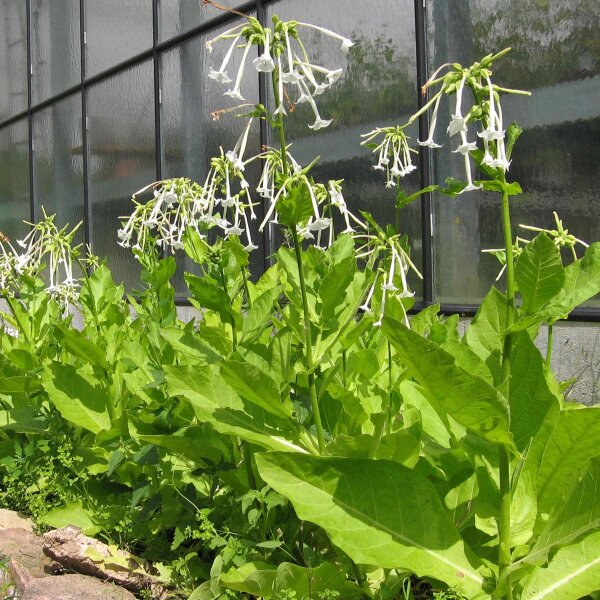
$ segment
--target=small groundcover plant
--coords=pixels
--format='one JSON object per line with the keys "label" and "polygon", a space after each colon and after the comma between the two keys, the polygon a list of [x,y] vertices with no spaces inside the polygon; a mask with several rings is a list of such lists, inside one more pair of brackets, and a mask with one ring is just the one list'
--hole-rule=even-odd
{"label": "small groundcover plant", "polygon": [[[286,115],[292,104],[307,104],[313,131],[332,124],[319,109],[319,98],[343,76],[339,65],[322,65],[311,53],[306,34],[327,36],[340,44],[340,63],[353,44],[348,38],[323,28],[275,17],[270,28],[249,17],[208,43],[209,48],[225,45],[225,56],[208,73],[241,108],[225,114],[241,123],[238,143],[214,157],[201,185],[183,177],[153,183],[134,196],[134,211],[120,224],[118,243],[131,249],[141,265],[142,286],[128,296],[103,263],[73,244],[74,231],[59,230],[48,216],[21,242],[1,241],[0,282],[6,305],[0,336],[0,503],[33,514],[40,527],[72,525],[152,561],[156,579],[192,600],[227,598],[306,599],[436,599],[575,600],[600,590],[600,409],[567,401],[550,368],[553,324],[600,291],[600,245],[585,245],[565,230],[557,215],[555,231],[526,225],[526,238],[514,237],[509,208],[522,189],[508,176],[520,127],[503,122],[501,97],[521,91],[504,89],[492,81],[492,67],[504,52],[468,66],[443,65],[425,85],[431,100],[405,124],[368,131],[361,142],[372,149],[385,186],[396,188],[399,208],[419,198],[402,193],[402,178],[412,170],[416,143],[433,148],[447,144],[463,158],[462,176],[447,180],[439,191],[454,196],[481,188],[497,194],[505,247],[495,250],[506,276],[506,290],[492,288],[463,336],[458,333],[458,317],[443,318],[434,305],[408,318],[414,302],[408,276],[418,277],[406,235],[347,208],[341,180],[317,181],[311,165],[299,165],[286,138]],[[257,246],[256,228],[280,228],[286,241],[272,258],[272,266],[257,279],[249,270],[249,255]],[[185,278],[198,317],[185,323],[177,318],[172,283],[179,255],[185,254],[195,267]],[[270,85],[269,107],[248,103],[242,85],[244,68],[262,71]],[[276,143],[252,157],[248,149],[251,127],[261,120],[273,130]],[[405,131],[423,111],[432,111],[430,136],[412,144]],[[449,123],[438,124],[438,108],[447,95],[454,109]],[[543,323],[548,327],[548,353],[543,358],[534,344]],[[259,185],[253,190],[245,174],[249,163],[260,164]],[[240,67],[235,75],[229,67],[238,56]]]}

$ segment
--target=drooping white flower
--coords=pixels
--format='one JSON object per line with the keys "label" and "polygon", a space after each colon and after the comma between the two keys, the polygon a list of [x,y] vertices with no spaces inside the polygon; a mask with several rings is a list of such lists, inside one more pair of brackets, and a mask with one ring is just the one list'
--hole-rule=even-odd
{"label": "drooping white flower", "polygon": [[271,56],[269,42],[270,44],[270,29],[266,28],[265,33],[264,52],[258,57],[254,59],[253,64],[258,72],[264,72],[268,73],[272,72],[275,68],[275,64]]}
{"label": "drooping white flower", "polygon": [[237,43],[241,36],[239,35],[234,39],[226,53],[221,65],[218,71],[213,69],[209,69],[209,78],[213,79],[223,84],[231,82],[231,79],[228,75],[226,70],[225,70],[231,58],[233,51],[236,47]]}
{"label": "drooping white flower", "polygon": [[343,36],[323,27],[306,23],[298,22],[297,26],[305,27],[313,29],[327,36],[342,42],[341,48],[342,52],[347,53],[354,44],[350,39]]}
{"label": "drooping white flower", "polygon": [[235,83],[233,88],[224,93],[226,95],[238,100],[243,101],[245,100],[241,93],[240,87],[244,72],[246,61],[251,45],[248,41],[245,45],[244,50]]}

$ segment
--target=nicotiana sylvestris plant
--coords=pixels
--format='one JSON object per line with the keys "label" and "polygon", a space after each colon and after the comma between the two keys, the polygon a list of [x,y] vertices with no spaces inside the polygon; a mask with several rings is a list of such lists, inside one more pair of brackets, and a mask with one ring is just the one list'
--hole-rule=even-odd
{"label": "nicotiana sylvestris plant", "polygon": [[[20,295],[9,323],[19,335],[0,334],[2,448],[17,447],[47,459],[45,436],[57,431],[72,443],[72,455],[51,476],[58,482],[43,520],[50,525],[78,523],[86,532],[132,543],[154,558],[162,551],[161,578],[174,577],[197,600],[224,598],[237,593],[263,598],[407,598],[411,574],[424,579],[451,598],[576,599],[599,588],[600,500],[596,491],[600,464],[600,412],[563,399],[562,388],[533,343],[542,323],[551,325],[600,290],[599,244],[563,265],[560,249],[578,244],[557,220],[556,230],[540,230],[526,245],[512,236],[509,201],[522,190],[507,178],[519,127],[504,124],[500,97],[509,92],[492,82],[493,55],[467,68],[445,64],[426,84],[431,99],[406,125],[374,129],[363,137],[396,194],[397,211],[420,196],[403,194],[402,178],[414,168],[407,129],[424,110],[432,110],[430,136],[419,143],[434,149],[443,142],[437,129],[442,96],[451,96],[454,111],[445,131],[464,164],[464,180],[448,179],[441,191],[454,196],[479,188],[500,194],[505,246],[496,252],[506,266],[507,293],[492,288],[463,337],[457,333],[457,317],[441,318],[436,305],[408,318],[414,299],[407,280],[414,267],[407,238],[396,229],[379,227],[369,215],[350,212],[339,180],[319,182],[294,159],[286,139],[285,118],[291,102],[307,103],[313,113],[312,130],[333,124],[319,110],[318,97],[343,76],[341,68],[318,65],[302,37],[308,31],[338,40],[342,58],[353,42],[325,28],[274,18],[270,28],[251,18],[207,43],[227,45],[224,59],[208,74],[244,105],[232,113],[245,119],[235,148],[218,152],[202,185],[182,177],[153,183],[134,195],[135,208],[117,233],[120,245],[131,248],[142,267],[143,288],[127,298],[103,265],[84,275],[72,300],[84,321],[79,329],[50,294],[73,276],[52,270],[65,265],[62,247],[48,238],[43,262],[55,273],[48,284],[23,272],[24,261],[5,243],[1,275],[5,291],[14,280]],[[271,267],[256,280],[249,270],[249,254],[259,244],[255,228],[283,227],[290,243],[278,249]],[[171,280],[177,269],[175,255],[184,251],[196,267],[184,277],[200,318],[185,324],[177,319]],[[267,74],[273,109],[245,104],[242,75],[247,67]],[[251,126],[260,118],[273,128],[278,144],[252,156],[248,149]],[[260,163],[259,185],[253,191],[245,173],[250,161]],[[33,236],[24,240],[27,256],[38,256]],[[241,57],[238,73],[228,73],[235,52]]]}

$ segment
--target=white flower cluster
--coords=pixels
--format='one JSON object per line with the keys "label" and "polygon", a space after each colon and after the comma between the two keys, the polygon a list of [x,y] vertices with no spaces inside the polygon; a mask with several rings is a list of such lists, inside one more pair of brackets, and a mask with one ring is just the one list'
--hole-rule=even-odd
{"label": "white flower cluster", "polygon": [[219,69],[210,68],[209,77],[223,84],[230,84],[232,80],[227,70],[236,47],[243,50],[238,71],[232,86],[224,94],[240,101],[245,100],[240,89],[250,50],[253,45],[260,45],[263,49],[262,54],[253,60],[253,65],[258,72],[274,73],[277,82],[275,98],[276,108],[273,115],[286,114],[285,100],[289,95],[285,85],[295,89],[298,94],[296,104],[309,103],[316,121],[308,127],[315,130],[329,126],[332,120],[322,119],[314,99],[341,78],[343,70],[339,68],[331,69],[312,63],[297,30],[302,28],[315,30],[323,35],[340,41],[342,51],[347,53],[353,42],[347,38],[325,28],[310,24],[293,21],[286,22],[275,20],[274,29],[264,28],[255,18],[249,18],[247,23],[243,23],[224,32],[207,42],[206,46],[211,52],[215,42],[222,40],[232,40]]}
{"label": "white flower cluster", "polygon": [[[364,240],[364,244],[358,251],[357,258],[365,258],[383,253],[387,258],[389,265],[386,269],[379,269],[370,288],[365,301],[360,308],[366,313],[373,313],[372,306],[376,290],[381,289],[381,297],[378,308],[378,320],[373,324],[380,327],[385,312],[386,298],[390,295],[400,298],[414,297],[414,292],[410,290],[407,279],[408,271],[412,270],[422,280],[422,276],[399,241],[399,235],[384,239],[380,236],[368,234],[355,237]],[[408,317],[405,311],[404,316],[406,326],[409,327]]]}
{"label": "white flower cluster", "polygon": [[407,175],[416,169],[412,162],[411,153],[418,153],[410,148],[408,140],[410,139],[404,132],[405,127],[399,126],[393,126],[378,128],[360,136],[365,139],[360,144],[373,149],[373,152],[378,154],[378,163],[372,167],[377,170],[381,170],[386,172],[386,187],[390,188],[396,185],[394,180],[403,177]]}
{"label": "white flower cluster", "polygon": [[69,232],[68,225],[59,230],[54,223],[55,215],[47,216],[44,212],[44,219],[32,226],[31,231],[21,240],[17,240],[17,244],[23,251],[18,251],[5,236],[0,236],[0,289],[5,290],[18,283],[19,276],[24,275],[35,277],[42,277],[44,269],[47,269],[47,291],[63,303],[71,303],[77,298],[80,282],[73,274],[73,264],[79,255],[79,246],[72,246],[74,236],[81,223]]}

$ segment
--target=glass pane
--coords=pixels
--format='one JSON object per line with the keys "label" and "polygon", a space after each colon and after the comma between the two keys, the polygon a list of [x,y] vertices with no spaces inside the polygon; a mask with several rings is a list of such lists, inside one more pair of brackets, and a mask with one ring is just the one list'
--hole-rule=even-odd
{"label": "glass pane", "polygon": [[[48,214],[56,214],[55,222],[60,228],[68,223],[72,227],[84,219],[83,190],[83,164],[81,114],[81,94],[76,94],[34,114],[33,126],[34,144],[34,189],[36,205],[36,219],[42,217],[42,206]],[[84,242],[84,231],[82,225],[78,231],[77,242]]]}
{"label": "glass pane", "polygon": [[[220,15],[221,11],[213,7],[204,5],[200,0],[158,0],[159,6],[159,31],[160,41],[166,40],[183,33],[203,23]],[[219,3],[222,7],[233,8],[244,4],[244,0],[220,0]]]}
{"label": "glass pane", "polygon": [[[187,176],[203,185],[209,169],[211,156],[219,156],[219,146],[225,151],[233,148],[244,128],[245,119],[237,119],[230,113],[225,113],[216,121],[211,116],[211,112],[239,104],[223,94],[228,88],[206,76],[210,66],[220,65],[228,46],[227,42],[215,44],[213,52],[209,55],[205,46],[206,40],[235,25],[235,21],[220,29],[212,30],[210,34],[199,36],[165,53],[162,57],[162,94],[161,115],[163,150],[163,177]],[[248,102],[256,102],[258,97],[258,78],[256,72],[246,69],[241,87]],[[258,124],[254,123],[250,133],[246,152],[246,158],[258,154],[260,146]],[[184,269],[190,270],[191,266],[182,256],[180,260],[182,268],[177,280],[177,291],[184,294],[187,290],[182,275]],[[253,163],[246,168],[245,175],[252,186],[256,186],[259,176],[257,163]],[[252,253],[253,271],[262,268],[263,256],[263,244],[259,243],[260,248]],[[237,73],[237,61],[229,68],[232,74]],[[260,238],[254,230],[255,244]],[[239,61],[239,55],[233,59]]]}
{"label": "glass pane", "polygon": [[27,121],[23,119],[9,126],[0,129],[0,231],[9,238],[12,243],[26,234],[29,228],[22,221],[31,219],[30,210],[29,166],[28,157],[28,128]]}
{"label": "glass pane", "polygon": [[[282,0],[268,6],[269,19],[274,14],[285,20],[294,19],[328,28],[353,40],[355,44],[346,56],[340,51],[340,42],[305,28],[298,29],[312,62],[330,69],[344,68],[344,76],[321,95],[315,97],[322,118],[334,120],[328,128],[313,131],[307,128],[316,119],[307,103],[290,107],[286,124],[287,141],[293,143],[291,153],[300,164],[307,166],[316,156],[320,156],[319,164],[312,171],[316,181],[325,183],[331,179],[343,179],[344,194],[351,210],[358,214],[359,209],[370,212],[380,224],[396,224],[394,204],[396,190],[385,188],[385,174],[372,168],[377,161],[371,150],[360,147],[361,135],[375,128],[404,123],[417,108],[414,14],[414,3],[409,0],[378,0],[369,3],[368,10],[361,10],[358,20],[354,0],[315,3],[310,0]],[[421,263],[421,210],[418,202],[401,211],[398,222],[400,231],[408,233],[415,263]],[[402,180],[402,190],[408,194],[419,188],[419,169]],[[298,92],[290,87],[287,93],[292,102],[298,97]],[[421,287],[419,280],[410,282],[419,295]],[[409,134],[414,142],[417,136],[416,127]],[[269,143],[279,145],[274,136]],[[417,157],[412,160],[418,165]]]}
{"label": "glass pane", "polygon": [[[600,156],[600,107],[597,100],[600,93],[600,47],[597,43],[597,24],[600,18],[600,3],[587,0],[559,0],[555,2],[487,0],[432,0],[428,17],[430,63],[432,67],[454,61],[469,64],[488,53],[512,46],[512,51],[494,66],[495,82],[507,87],[531,89],[532,97],[505,97],[502,104],[506,123],[516,120],[525,130],[516,145],[508,180],[520,182],[525,193],[513,199],[511,210],[515,233],[527,233],[515,227],[519,222],[548,228],[553,225],[552,211],[556,210],[573,235],[590,242],[596,240],[600,231],[600,213],[597,209],[597,167]],[[495,279],[500,267],[493,257],[481,253],[481,249],[497,247],[503,243],[498,195],[473,192],[457,198],[439,197],[435,203],[435,288],[437,299],[443,302],[478,302]],[[436,183],[461,172],[455,155],[450,152],[455,144],[445,143],[444,148],[434,153],[433,178]]]}
{"label": "glass pane", "polygon": [[101,257],[107,257],[116,281],[124,280],[130,287],[139,281],[137,265],[129,250],[117,245],[117,232],[120,222],[119,218],[130,214],[132,210],[131,195],[156,179],[153,79],[152,61],[147,61],[90,88],[88,100],[89,128],[89,162],[92,244],[93,251]]}
{"label": "glass pane", "polygon": [[89,77],[118,64],[152,46],[152,0],[88,0],[85,4],[86,34],[87,41],[86,66],[86,76]]}
{"label": "glass pane", "polygon": [[27,78],[27,29],[26,2],[2,2],[2,22],[0,26],[0,80],[0,121],[27,109],[28,101]]}
{"label": "glass pane", "polygon": [[31,41],[32,63],[32,102],[36,103],[61,92],[80,82],[81,74],[80,22],[79,0],[31,0]]}

